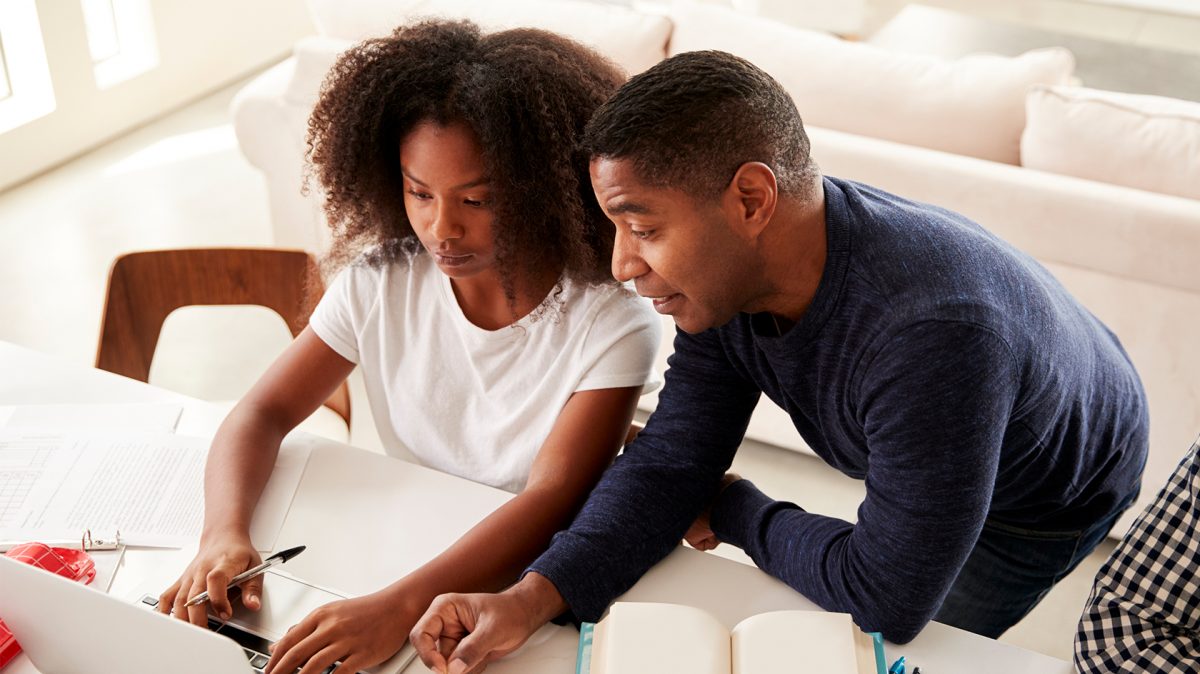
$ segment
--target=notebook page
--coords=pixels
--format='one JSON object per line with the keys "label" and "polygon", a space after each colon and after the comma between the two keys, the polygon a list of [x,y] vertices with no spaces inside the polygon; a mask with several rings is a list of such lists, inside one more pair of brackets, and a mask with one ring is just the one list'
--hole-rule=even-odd
{"label": "notebook page", "polygon": [[592,674],[658,674],[664,672],[686,672],[690,674],[728,674],[731,665],[729,632],[714,618],[702,610],[686,606],[652,603],[616,603],[604,620],[603,671],[593,670]]}
{"label": "notebook page", "polygon": [[858,631],[848,614],[813,611],[780,611],[753,616],[739,623],[733,630],[732,640],[733,674],[793,674],[798,671],[817,672],[824,674],[859,674],[857,651],[854,635]]}

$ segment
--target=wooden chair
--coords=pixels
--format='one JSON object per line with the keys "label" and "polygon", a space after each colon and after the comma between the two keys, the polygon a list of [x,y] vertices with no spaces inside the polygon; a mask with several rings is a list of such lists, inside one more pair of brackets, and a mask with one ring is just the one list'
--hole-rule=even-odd
{"label": "wooden chair", "polygon": [[[310,254],[296,250],[219,248],[164,250],[129,253],[116,258],[110,270],[95,367],[144,382],[148,380],[151,363],[165,318],[176,308],[195,305],[259,305],[271,309],[283,318],[294,337],[301,332],[323,291],[323,286],[316,262]],[[349,428],[350,406],[348,386],[344,381],[324,405],[339,415]]]}

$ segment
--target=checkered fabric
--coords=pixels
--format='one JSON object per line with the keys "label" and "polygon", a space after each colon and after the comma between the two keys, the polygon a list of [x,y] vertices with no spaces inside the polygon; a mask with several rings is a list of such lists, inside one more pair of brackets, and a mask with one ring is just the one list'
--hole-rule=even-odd
{"label": "checkered fabric", "polygon": [[[86,584],[92,583],[96,575],[95,562],[85,551],[62,548],[53,548],[41,543],[26,543],[14,547],[5,553],[6,557],[12,558]],[[6,665],[21,652],[20,646],[0,619],[0,669]],[[2,603],[3,599],[0,595],[0,612],[3,608]]]}
{"label": "checkered fabric", "polygon": [[1200,525],[1200,443],[1194,444],[1153,503],[1142,513],[1100,571],[1078,627],[1075,644],[1075,662],[1079,672],[1151,672],[1200,673]]}

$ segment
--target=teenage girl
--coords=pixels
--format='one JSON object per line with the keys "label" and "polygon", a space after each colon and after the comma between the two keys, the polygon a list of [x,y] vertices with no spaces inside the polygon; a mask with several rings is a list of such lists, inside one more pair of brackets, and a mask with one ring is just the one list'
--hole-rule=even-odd
{"label": "teenage girl", "polygon": [[[334,233],[329,263],[341,268],[304,330],[225,420],[214,439],[205,475],[205,521],[198,554],[161,599],[162,610],[204,626],[207,606],[183,607],[188,598],[208,590],[213,611],[225,618],[232,609],[225,590],[229,578],[261,561],[248,536],[252,513],[272,470],[282,438],[326,399],[357,365],[362,368],[370,405],[385,448],[410,453],[425,465],[517,494],[426,565],[371,594],[322,606],[292,628],[276,646],[267,671],[319,673],[340,659],[350,673],[377,664],[398,651],[416,621],[439,593],[496,591],[510,584],[571,518],[620,448],[653,363],[660,323],[650,307],[613,280],[609,267],[614,230],[594,200],[585,159],[574,145],[589,116],[625,79],[609,61],[575,42],[544,31],[522,29],[486,34],[469,22],[434,21],[399,28],[388,38],[368,40],[345,53],[330,72],[308,125],[308,158],[325,196],[325,211]],[[241,602],[253,611],[261,606],[261,579],[244,584]]]}

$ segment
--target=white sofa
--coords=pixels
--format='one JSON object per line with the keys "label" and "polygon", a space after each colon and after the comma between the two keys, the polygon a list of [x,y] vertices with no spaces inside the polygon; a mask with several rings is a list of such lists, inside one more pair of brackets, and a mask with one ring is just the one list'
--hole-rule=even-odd
{"label": "white sofa", "polygon": [[[1037,106],[1039,97],[1079,94],[1069,86],[1074,61],[1064,50],[1042,50],[1014,58],[980,56],[952,62],[895,54],[743,15],[716,6],[680,2],[663,15],[574,0],[514,0],[504,3],[474,3],[463,0],[308,0],[320,36],[299,42],[293,57],[252,81],[233,102],[234,125],[244,154],[267,176],[276,244],[321,249],[326,239],[317,196],[300,196],[305,121],[324,74],[342,48],[421,15],[469,16],[487,27],[531,25],[561,32],[599,48],[633,74],[671,53],[712,47],[740,54],[771,72],[792,92],[810,134],[814,156],[826,174],[857,180],[961,212],[1036,257],[1121,338],[1144,380],[1151,407],[1151,451],[1140,506],[1150,501],[1200,429],[1200,350],[1192,342],[1200,332],[1200,275],[1194,272],[1200,251],[1200,117],[1184,102],[1167,104],[1168,130],[1165,142],[1076,116],[1057,119]],[[808,451],[785,413],[763,398],[747,436],[786,448]],[[1196,144],[1194,152],[1174,150],[1158,157],[1179,138]],[[1055,173],[1020,165],[1022,156],[1035,157]],[[1111,183],[1170,187],[1175,196]],[[673,327],[665,332],[660,362],[670,353]],[[1114,531],[1122,533],[1140,505]]]}

